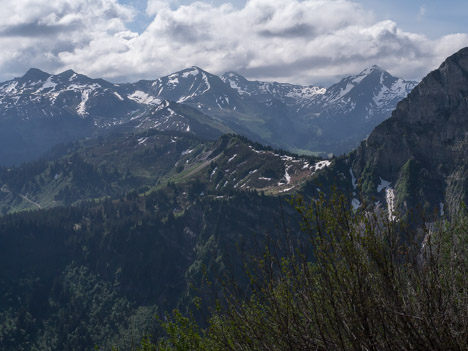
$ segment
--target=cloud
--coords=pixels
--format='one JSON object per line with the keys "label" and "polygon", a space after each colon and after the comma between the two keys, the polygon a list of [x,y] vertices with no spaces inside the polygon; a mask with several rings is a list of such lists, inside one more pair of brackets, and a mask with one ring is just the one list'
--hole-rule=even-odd
{"label": "cloud", "polygon": [[5,79],[22,72],[32,66],[56,72],[70,68],[93,77],[102,77],[115,81],[126,81],[144,78],[151,79],[194,65],[215,73],[233,70],[254,79],[277,80],[308,84],[332,82],[343,75],[355,73],[372,64],[377,64],[394,74],[406,78],[420,78],[438,65],[449,55],[468,44],[468,34],[455,34],[432,40],[420,34],[404,32],[392,20],[376,21],[371,12],[351,0],[248,0],[244,7],[239,9],[227,3],[219,6],[198,1],[187,5],[178,5],[172,0],[149,0],[145,12],[153,19],[142,33],[134,33],[127,28],[136,13],[132,8],[120,4],[115,0],[51,0],[45,3],[39,0],[16,0],[0,17],[0,44],[4,49],[0,54],[0,71]]}
{"label": "cloud", "polygon": [[166,10],[170,8],[172,4],[174,4],[177,2],[174,0],[148,0],[147,3],[146,10],[146,14],[152,16],[150,15],[155,15],[161,11]]}
{"label": "cloud", "polygon": [[[126,24],[132,20],[136,13],[134,9],[119,4],[114,0],[50,0],[46,1],[36,0],[17,0],[13,1],[2,2],[2,10],[0,14],[0,66],[2,80],[23,74],[29,67],[38,67],[45,70],[56,71],[64,68],[64,63],[60,58],[63,53],[72,52],[79,48],[87,48],[95,39],[112,37],[126,31]],[[112,52],[117,48],[111,47]]]}

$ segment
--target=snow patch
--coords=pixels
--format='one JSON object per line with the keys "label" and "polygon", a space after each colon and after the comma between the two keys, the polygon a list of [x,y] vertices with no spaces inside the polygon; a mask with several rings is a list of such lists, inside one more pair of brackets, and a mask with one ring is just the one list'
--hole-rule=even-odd
{"label": "snow patch", "polygon": [[207,87],[203,92],[199,93],[199,95],[201,95],[205,93],[206,92],[211,89],[211,86],[209,82],[208,78],[204,72],[202,75],[202,78]]}
{"label": "snow patch", "polygon": [[194,67],[192,70],[184,72],[182,75],[183,78],[188,78],[190,76],[195,76],[199,74],[199,70],[198,69]]}
{"label": "snow patch", "polygon": [[329,167],[331,163],[332,162],[328,160],[318,161],[315,165],[314,164],[315,170],[319,170],[325,168],[325,167]]}
{"label": "snow patch", "polygon": [[354,211],[355,209],[355,211],[361,206],[361,202],[356,198],[353,198],[351,204]]}
{"label": "snow patch", "polygon": [[120,101],[124,101],[123,97],[119,94],[116,92],[114,92],[114,94]]}
{"label": "snow patch", "polygon": [[194,94],[196,93],[192,94],[188,96],[181,96],[177,101],[177,103],[182,103],[189,99],[190,99],[195,96],[197,96]]}
{"label": "snow patch", "polygon": [[399,97],[402,98],[406,97],[408,93],[414,86],[414,84],[410,82],[405,81],[401,79],[399,79],[393,83],[392,88],[391,88],[394,94]]}
{"label": "snow patch", "polygon": [[157,105],[161,103],[161,100],[147,94],[142,91],[137,90],[133,94],[126,96],[130,99],[137,102],[142,104],[153,105]]}
{"label": "snow patch", "polygon": [[138,142],[137,146],[143,144],[147,141],[148,138],[146,137],[142,138],[140,138],[139,137]]}
{"label": "snow patch", "polygon": [[291,168],[291,166],[287,166],[286,168],[285,166],[285,172],[284,177],[288,185],[290,183],[291,179],[291,178],[288,172],[289,168]]}
{"label": "snow patch", "polygon": [[229,163],[237,157],[237,154],[233,154],[235,155],[231,157],[227,162],[228,163]]}
{"label": "snow patch", "polygon": [[264,177],[260,177],[257,179],[262,180],[270,181],[273,179],[271,178]]}
{"label": "snow patch", "polygon": [[388,189],[390,187],[391,183],[391,182],[385,180],[380,177],[379,176],[380,180],[380,183],[377,188],[377,192],[381,192],[384,189]]}
{"label": "snow patch", "polygon": [[174,74],[169,76],[168,77],[168,82],[167,84],[173,85],[177,85],[179,82],[178,75]]}
{"label": "snow patch", "polygon": [[77,113],[82,116],[84,116],[86,113],[86,102],[88,101],[91,90],[89,89],[87,90],[83,90],[82,92],[81,101],[77,108]]}
{"label": "snow patch", "polygon": [[394,214],[395,211],[394,206],[394,198],[395,200],[394,190],[391,188],[387,188],[386,191],[386,198],[388,214],[389,217],[388,217],[390,221],[392,221],[396,219],[396,217]]}
{"label": "snow patch", "polygon": [[195,149],[188,149],[184,151],[181,153],[182,156],[192,153],[194,150]]}
{"label": "snow patch", "polygon": [[219,167],[215,167],[210,176],[210,181],[211,179],[215,174],[218,168]]}
{"label": "snow patch", "polygon": [[232,81],[234,80],[229,80],[229,84],[232,89],[236,90],[239,95],[251,95],[251,93],[247,91],[242,89],[237,83],[238,82]]}
{"label": "snow patch", "polygon": [[16,87],[18,83],[19,82],[15,81],[7,85],[3,90],[5,93],[10,94],[16,92]]}
{"label": "snow patch", "polygon": [[286,188],[280,191],[280,193],[288,192],[289,191],[295,188],[295,186],[288,188]]}
{"label": "snow patch", "polygon": [[41,88],[37,91],[39,92],[45,89],[51,88],[51,90],[54,90],[57,84],[56,83],[52,81],[52,77],[49,77],[43,84]]}
{"label": "snow patch", "polygon": [[264,152],[254,149],[253,147],[249,145],[249,148],[253,151],[258,154],[260,154],[264,153]]}
{"label": "snow patch", "polygon": [[298,102],[302,100],[308,100],[313,98],[317,95],[324,95],[326,92],[326,88],[323,88],[311,86],[306,86],[308,87],[295,87],[290,90],[285,96],[293,99],[297,101]]}
{"label": "snow patch", "polygon": [[348,83],[344,89],[342,88],[341,88],[339,93],[331,100],[334,101],[338,100],[344,96],[352,90],[353,87],[354,89],[355,84],[349,83]]}
{"label": "snow patch", "polygon": [[382,85],[377,95],[374,95],[373,100],[375,104],[379,107],[381,107],[385,102],[385,97],[389,98],[388,97],[389,93],[390,94],[389,90],[386,86]]}

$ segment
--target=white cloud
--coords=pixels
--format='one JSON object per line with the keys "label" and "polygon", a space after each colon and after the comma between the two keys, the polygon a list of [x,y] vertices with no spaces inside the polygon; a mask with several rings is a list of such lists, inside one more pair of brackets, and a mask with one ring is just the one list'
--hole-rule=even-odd
{"label": "white cloud", "polygon": [[147,1],[146,14],[149,15],[155,15],[161,11],[169,9],[171,5],[174,1],[172,0],[149,0]]}
{"label": "white cloud", "polygon": [[55,72],[70,68],[91,76],[119,80],[151,79],[195,64],[214,73],[222,73],[227,70],[234,70],[251,78],[307,83],[334,81],[337,77],[357,72],[367,66],[378,64],[396,75],[406,78],[419,78],[442,62],[444,58],[468,44],[468,34],[454,34],[433,41],[420,34],[404,32],[391,20],[376,22],[371,12],[348,0],[249,0],[241,10],[229,4],[217,6],[202,1],[179,7],[174,0],[149,0],[145,11],[154,18],[141,34],[130,31],[127,26],[135,14],[132,9],[121,5],[114,0],[52,0],[45,2],[38,0],[17,0],[0,14],[0,44],[3,49],[0,53],[0,70],[3,80],[24,72],[30,65]]}
{"label": "white cloud", "polygon": [[[76,50],[86,48],[96,40],[108,41],[106,40],[126,31],[126,24],[132,20],[136,12],[134,9],[119,4],[114,0],[97,0],[93,1],[83,0],[17,0],[3,2],[0,15],[0,69],[2,73],[1,78],[7,79],[14,75],[22,75],[29,67],[37,67],[46,70],[56,71],[62,69],[66,66],[60,57],[66,53],[72,53]],[[110,51],[118,50],[119,46],[107,46]]]}

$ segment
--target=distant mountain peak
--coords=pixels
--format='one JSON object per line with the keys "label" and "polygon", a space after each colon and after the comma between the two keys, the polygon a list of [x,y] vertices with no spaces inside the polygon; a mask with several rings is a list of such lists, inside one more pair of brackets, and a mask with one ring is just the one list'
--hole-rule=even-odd
{"label": "distant mountain peak", "polygon": [[164,77],[159,78],[158,80],[162,79],[163,78],[173,78],[177,77],[188,78],[191,76],[204,76],[202,75],[208,76],[212,76],[212,74],[197,66],[191,66],[176,72],[174,72]]}
{"label": "distant mountain peak", "polygon": [[386,71],[383,68],[378,65],[375,64],[373,65],[369,68],[369,70],[374,71]]}
{"label": "distant mountain peak", "polygon": [[24,76],[34,74],[48,74],[48,73],[41,70],[37,68],[33,68],[35,67],[28,69],[28,71],[26,72]]}
{"label": "distant mountain peak", "polygon": [[404,80],[393,76],[384,69],[376,64],[365,69],[356,75],[343,78],[340,82],[331,86],[328,90],[327,102],[332,103],[342,99],[346,99],[353,95],[364,96],[364,91],[373,94],[373,99],[375,104],[380,106],[387,104],[389,113],[394,107],[395,103],[403,98],[416,86],[417,82]]}
{"label": "distant mountain peak", "polygon": [[201,73],[206,73],[204,70],[196,66],[191,66],[193,67],[187,68],[179,72],[173,74],[181,75],[182,77],[187,78],[190,76],[196,76],[200,74]]}
{"label": "distant mountain peak", "polygon": [[37,68],[30,68],[19,80],[26,82],[29,81],[37,81],[46,80],[50,75],[50,74],[41,70]]}
{"label": "distant mountain peak", "polygon": [[392,77],[386,70],[381,67],[377,65],[373,65],[369,67],[368,67],[363,70],[358,74],[350,77],[354,82],[359,83],[364,79],[369,76],[376,76],[376,75],[380,76],[383,74],[387,75],[391,77]]}
{"label": "distant mountain peak", "polygon": [[201,71],[206,72],[206,71],[198,66],[194,65],[194,66],[189,67],[191,68],[187,68],[187,69],[195,71],[195,70],[197,71]]}
{"label": "distant mountain peak", "polygon": [[64,75],[73,74],[77,73],[73,70],[71,69],[67,69],[69,70],[66,70],[59,74],[60,75]]}
{"label": "distant mountain peak", "polygon": [[70,69],[67,70],[62,72],[56,75],[59,76],[63,77],[67,76],[71,76],[77,73],[74,70]]}
{"label": "distant mountain peak", "polygon": [[70,69],[53,76],[59,81],[68,81],[72,82],[76,80],[82,81],[88,83],[92,81],[97,81],[85,75],[77,73],[74,70]]}

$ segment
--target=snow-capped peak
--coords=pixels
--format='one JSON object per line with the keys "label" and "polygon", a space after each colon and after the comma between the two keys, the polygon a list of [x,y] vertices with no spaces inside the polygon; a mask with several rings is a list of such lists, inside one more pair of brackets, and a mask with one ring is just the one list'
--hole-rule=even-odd
{"label": "snow-capped peak", "polygon": [[324,96],[323,102],[325,107],[331,110],[327,113],[339,114],[343,115],[352,111],[357,111],[366,120],[374,118],[374,116],[389,116],[398,101],[402,99],[416,86],[417,82],[407,81],[394,77],[389,73],[377,65],[375,65],[365,69],[356,75],[343,78],[339,83],[332,85]]}
{"label": "snow-capped peak", "polygon": [[328,90],[326,99],[328,103],[337,101],[343,98],[348,94],[356,87],[361,84],[365,81],[374,80],[374,82],[370,83],[372,85],[383,84],[385,80],[391,79],[389,80],[395,79],[390,74],[380,67],[376,65],[374,65],[365,69],[356,75],[343,78],[340,82],[331,86]]}
{"label": "snow-capped peak", "polygon": [[22,77],[0,84],[0,119],[13,117],[25,120],[40,118],[46,118],[74,114],[81,118],[94,117],[96,113],[103,117],[113,118],[117,115],[129,113],[135,109],[135,103],[125,98],[125,92],[118,86],[100,79],[93,79],[70,70],[54,75],[32,68]]}
{"label": "snow-capped peak", "polygon": [[159,78],[152,83],[151,91],[149,92],[153,97],[161,99],[166,99],[179,102],[179,103],[192,100],[194,98],[202,95],[209,91],[212,87],[211,80],[218,77],[213,76],[196,66],[191,66],[193,67],[176,72],[164,77]]}
{"label": "snow-capped peak", "polygon": [[378,65],[374,65],[372,66],[367,68],[362,71],[357,75],[353,76],[351,76],[351,81],[356,84],[358,84],[364,79],[375,72],[382,74],[386,73],[389,74],[386,71],[379,66]]}

